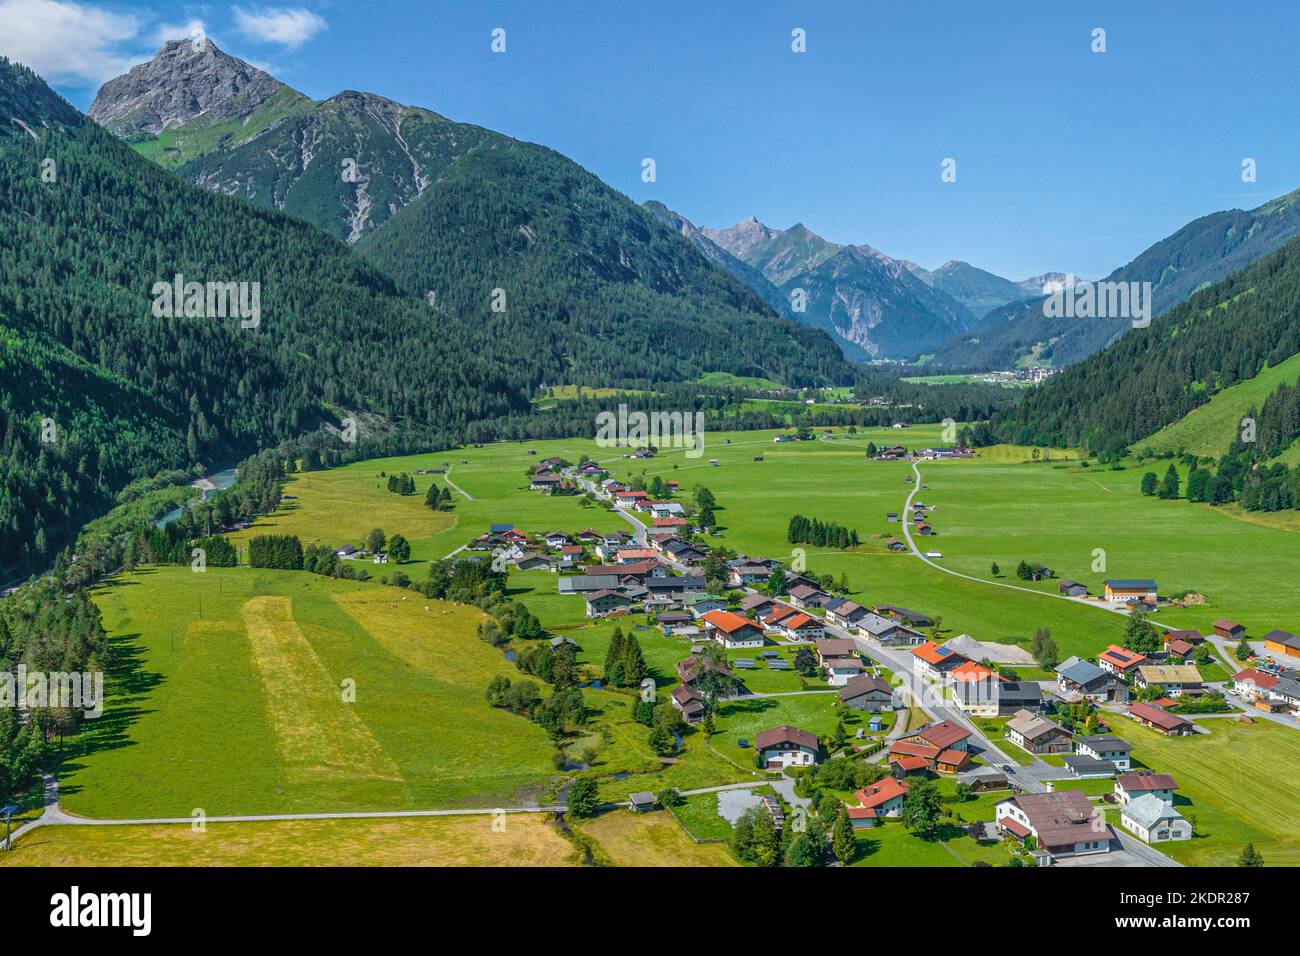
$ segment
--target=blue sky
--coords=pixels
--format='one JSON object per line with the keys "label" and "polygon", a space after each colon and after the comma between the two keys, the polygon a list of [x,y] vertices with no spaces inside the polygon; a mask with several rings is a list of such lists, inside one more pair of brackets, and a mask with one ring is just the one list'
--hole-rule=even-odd
{"label": "blue sky", "polygon": [[[958,258],[1016,279],[1055,269],[1102,276],[1187,221],[1218,209],[1254,206],[1300,186],[1299,86],[1293,75],[1299,20],[1294,3],[1128,2],[1063,3],[1026,0],[989,2],[674,2],[449,2],[442,0],[341,0],[279,4],[173,4],[0,0],[0,52],[30,63],[79,107],[87,107],[100,80],[151,54],[164,34],[183,35],[196,22],[225,50],[256,63],[310,96],[322,98],[344,89],[363,89],[553,147],[638,201],[656,198],[702,225],[729,225],[751,214],[776,227],[802,223],[833,241],[863,243],[932,268]],[[492,53],[490,32],[506,29],[506,53]],[[641,161],[655,158],[657,182],[641,182]],[[807,53],[791,51],[792,29],[806,30]],[[1241,181],[1244,157],[1257,160],[1257,182]],[[956,159],[956,182],[941,183],[941,162]],[[1106,30],[1106,53],[1092,53],[1094,27]]]}

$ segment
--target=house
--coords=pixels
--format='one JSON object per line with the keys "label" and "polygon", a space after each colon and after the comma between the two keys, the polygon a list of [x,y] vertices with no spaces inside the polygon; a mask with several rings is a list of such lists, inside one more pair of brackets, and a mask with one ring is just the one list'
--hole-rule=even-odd
{"label": "house", "polygon": [[1022,710],[1017,712],[1005,726],[1005,735],[1012,743],[1033,754],[1069,753],[1073,737],[1069,731],[1042,716],[1027,710]]}
{"label": "house", "polygon": [[615,564],[637,564],[647,561],[656,561],[660,555],[655,549],[647,548],[622,548],[615,554]]}
{"label": "house", "polygon": [[1191,839],[1194,834],[1190,822],[1168,802],[1151,793],[1146,793],[1131,800],[1121,811],[1120,824],[1148,844]]}
{"label": "house", "polygon": [[693,653],[690,657],[678,661],[675,666],[680,683],[687,688],[693,688],[696,682],[707,673],[715,673],[729,679],[734,679],[734,674],[724,663],[712,660]]}
{"label": "house", "polygon": [[549,569],[551,566],[551,560],[545,556],[535,553],[525,553],[517,558],[514,562],[516,567],[520,570],[536,570]]}
{"label": "house", "polygon": [[950,720],[945,720],[927,726],[918,731],[910,733],[899,739],[906,742],[914,742],[928,744],[943,749],[968,750],[968,742],[973,732]]}
{"label": "house", "polygon": [[805,609],[821,607],[825,601],[829,600],[830,596],[823,591],[813,586],[801,584],[790,589],[789,594],[791,604],[800,609]]}
{"label": "house", "polygon": [[1042,689],[1037,683],[1030,681],[1010,681],[995,677],[993,679],[955,682],[951,685],[958,706],[963,712],[972,716],[991,717],[1007,716],[1025,710],[1036,712],[1041,710],[1043,705]]}
{"label": "house", "polygon": [[729,604],[726,599],[717,595],[705,593],[687,599],[687,605],[690,611],[697,619],[709,612],[717,610],[725,610]]}
{"label": "house", "polygon": [[373,555],[373,563],[378,564],[384,564],[388,563],[389,558],[388,554],[380,552]]}
{"label": "house", "polygon": [[782,769],[789,766],[805,766],[817,763],[820,755],[820,743],[814,734],[786,725],[779,727],[760,732],[755,739],[755,750],[761,766],[770,769]]}
{"label": "house", "polygon": [[1128,715],[1140,724],[1170,736],[1181,736],[1195,732],[1194,725],[1187,719],[1145,702],[1135,702],[1129,706]]}
{"label": "house", "polygon": [[[872,811],[872,815],[861,819],[877,820],[887,817],[898,817],[901,813],[903,803],[908,791],[908,784],[892,777],[886,777],[855,792],[860,809]],[[854,821],[851,809],[849,818]]]}
{"label": "house", "polygon": [[1267,692],[1269,701],[1282,704],[1284,710],[1288,711],[1293,717],[1300,717],[1300,680],[1284,677]]}
{"label": "house", "polygon": [[1279,678],[1273,675],[1262,673],[1252,668],[1236,673],[1232,679],[1234,692],[1244,699],[1256,701],[1267,697],[1267,692],[1278,684]]}
{"label": "house", "polygon": [[707,634],[728,649],[763,647],[765,640],[762,629],[745,618],[727,610],[713,610],[701,615],[700,619],[704,624]]}
{"label": "house", "polygon": [[907,547],[903,542],[896,538],[891,537],[888,541],[887,544],[888,549],[893,552],[903,552],[907,551]]}
{"label": "house", "polygon": [[855,602],[840,598],[836,598],[828,601],[823,605],[827,618],[833,623],[850,630],[856,628],[859,622],[869,616],[870,612],[865,608]]}
{"label": "house", "polygon": [[680,611],[669,611],[657,614],[656,623],[664,630],[665,634],[669,634],[676,628],[690,626],[695,618],[688,612]]}
{"label": "house", "polygon": [[973,768],[959,775],[956,781],[960,784],[964,784],[976,792],[1010,789],[1009,780],[1005,772],[993,766],[983,765]]}
{"label": "house", "polygon": [[932,681],[940,681],[945,673],[966,662],[967,658],[954,651],[930,641],[926,641],[912,649],[914,667],[919,674]]}
{"label": "house", "polygon": [[787,604],[778,603],[762,618],[763,624],[767,627],[774,630],[779,626],[781,622],[788,618],[799,615],[803,613]]}
{"label": "house", "polygon": [[540,472],[530,477],[530,489],[549,491],[560,484],[563,479],[559,476],[546,472]]}
{"label": "house", "polygon": [[747,613],[752,611],[760,619],[764,617],[776,606],[777,602],[773,599],[761,594],[748,594],[740,601],[741,612]]}
{"label": "house", "polygon": [[926,640],[924,635],[896,621],[890,620],[873,613],[868,613],[857,620],[858,631],[865,634],[870,638],[883,645],[918,645]]}
{"label": "house", "polygon": [[1114,676],[1095,664],[1075,658],[1072,662],[1067,660],[1057,667],[1057,687],[1059,695],[1067,701],[1085,699],[1097,702],[1127,699],[1127,687]]}
{"label": "house", "polygon": [[1113,735],[1081,735],[1074,738],[1075,750],[1077,754],[1112,763],[1117,770],[1126,771],[1131,770],[1131,761],[1130,754],[1133,746]]}
{"label": "house", "polygon": [[932,526],[924,522],[919,522],[916,526],[916,531],[923,536],[932,536],[934,532]]}
{"label": "house", "polygon": [[1201,690],[1203,686],[1202,677],[1194,664],[1176,664],[1174,665],[1143,665],[1137,668],[1135,683],[1140,688],[1154,686],[1159,688],[1164,695],[1176,699],[1185,692],[1196,692]]}
{"label": "house", "polygon": [[1104,670],[1125,680],[1130,680],[1138,667],[1146,661],[1145,656],[1112,644],[1104,651],[1098,655],[1098,665]]}
{"label": "house", "polygon": [[758,583],[766,582],[770,575],[770,570],[760,565],[739,565],[730,569],[729,574],[729,583],[735,587],[742,587]]}
{"label": "house", "polygon": [[340,558],[346,560],[350,560],[360,553],[356,547],[351,545],[347,545],[335,550],[335,555]]}
{"label": "house", "polygon": [[602,535],[593,529],[587,528],[580,531],[577,535],[577,540],[583,544],[593,544],[598,541],[602,540]]}
{"label": "house", "polygon": [[671,693],[670,697],[673,707],[679,711],[686,722],[692,724],[703,718],[706,710],[704,700],[693,688],[686,686],[680,686]]}
{"label": "house", "polygon": [[862,674],[847,681],[838,691],[838,697],[840,702],[851,709],[878,713],[883,710],[892,709],[893,692],[888,682],[877,676]]}
{"label": "house", "polygon": [[933,622],[928,616],[906,608],[890,605],[878,605],[873,609],[877,615],[893,620],[899,621],[913,628],[927,627],[931,626]]}
{"label": "house", "polygon": [[1061,757],[1063,763],[1073,776],[1083,779],[1097,779],[1111,777],[1117,772],[1116,766],[1108,760],[1102,760],[1086,755],[1072,754]]}
{"label": "house", "polygon": [[618,575],[610,574],[585,574],[561,577],[557,583],[557,589],[560,594],[584,594],[604,590],[613,590],[621,587],[621,581]]}
{"label": "house", "polygon": [[544,539],[548,548],[554,550],[573,543],[573,539],[568,534],[561,531],[553,531],[546,534]]}
{"label": "house", "polygon": [[1224,619],[1213,621],[1213,630],[1215,635],[1221,638],[1235,641],[1239,641],[1246,636],[1246,627],[1235,621]]}
{"label": "house", "polygon": [[815,641],[814,649],[817,655],[819,665],[826,667],[830,661],[849,658],[857,659],[856,646],[851,639],[819,639]]}
{"label": "house", "polygon": [[652,518],[652,527],[656,532],[665,531],[675,533],[689,525],[687,519],[681,517],[673,516],[672,517]]}
{"label": "house", "polygon": [[1146,794],[1152,794],[1164,801],[1172,803],[1174,792],[1178,787],[1173,777],[1166,773],[1154,773],[1149,771],[1122,774],[1116,778],[1113,792],[1120,805],[1127,805],[1131,799]]}
{"label": "house", "polygon": [[792,640],[801,641],[815,640],[825,633],[824,623],[819,619],[803,613],[797,613],[785,617],[777,625],[777,630]]}
{"label": "house", "polygon": [[1132,603],[1137,602],[1154,603],[1157,599],[1156,581],[1149,579],[1108,579],[1103,582],[1105,590],[1105,597],[1107,601],[1118,603]]}
{"label": "house", "polygon": [[1286,657],[1300,658],[1300,638],[1294,634],[1281,630],[1272,630],[1264,636],[1264,647],[1265,653]]}
{"label": "house", "polygon": [[633,603],[632,599],[621,592],[605,589],[585,594],[584,599],[586,603],[586,616],[590,618],[602,617],[609,614],[627,611]]}
{"label": "house", "polygon": [[1086,596],[1088,592],[1087,588],[1083,585],[1077,582],[1063,578],[1058,584],[1058,593],[1071,597],[1077,597]]}
{"label": "house", "polygon": [[1085,794],[1076,789],[1044,793],[1021,794],[994,804],[997,829],[1024,839],[1033,836],[1047,863],[1056,858],[1109,852],[1114,834]]}
{"label": "house", "polygon": [[650,511],[654,518],[668,518],[684,514],[684,507],[680,502],[674,501],[653,501],[649,503]]}
{"label": "house", "polygon": [[706,588],[706,582],[704,576],[692,575],[682,575],[674,576],[669,574],[648,576],[644,581],[644,585],[652,594],[667,595],[676,595],[683,598],[703,594]]}

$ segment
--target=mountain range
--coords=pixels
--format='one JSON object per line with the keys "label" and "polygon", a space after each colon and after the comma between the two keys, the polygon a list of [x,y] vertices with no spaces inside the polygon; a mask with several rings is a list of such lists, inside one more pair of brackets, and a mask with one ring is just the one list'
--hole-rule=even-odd
{"label": "mountain range", "polygon": [[868,245],[843,245],[829,242],[801,224],[783,230],[768,226],[751,217],[725,230],[697,226],[660,203],[652,202],[645,206],[693,242],[708,258],[750,286],[779,313],[833,334],[848,358],[860,361],[912,358],[950,336],[967,330],[989,309],[1040,294],[1041,279],[1016,283],[962,262],[950,262],[932,272],[911,262],[894,259]]}
{"label": "mountain range", "polygon": [[[1269,255],[1300,233],[1300,189],[1248,211],[1236,209],[1201,216],[1148,248],[1126,265],[1117,268],[1101,282],[1151,282],[1152,314],[1160,315],[1198,291]],[[936,347],[928,363],[938,367],[984,369],[1039,365],[1062,367],[1082,361],[1124,335],[1131,325],[1125,317],[1080,319],[1047,316],[1041,297],[995,309],[967,333],[958,333]]]}
{"label": "mountain range", "polygon": [[[775,315],[749,288],[702,257],[689,241],[570,161],[547,149],[490,134],[439,171],[402,205],[352,247],[258,194],[253,203],[189,183],[136,152],[161,136],[242,123],[285,92],[211,52],[187,73],[179,65],[205,53],[170,43],[162,55],[181,76],[204,78],[162,97],[135,81],[97,99],[97,111],[128,143],[81,115],[30,71],[0,58],[0,492],[0,571],[7,575],[46,566],[88,517],[103,511],[125,483],[169,469],[218,464],[354,416],[363,424],[363,442],[430,448],[525,434],[533,427],[530,398],[542,382],[634,386],[692,380],[710,371],[763,377],[794,385],[852,384],[857,376],[829,336]],[[175,282],[212,286],[259,290],[259,320],[250,325],[206,308],[159,311],[158,288]],[[284,182],[301,195],[338,196],[339,185],[307,162]],[[361,177],[392,168],[392,152],[361,155]]]}
{"label": "mountain range", "polygon": [[[389,241],[364,242],[434,186],[455,179],[459,164],[474,165],[482,153],[545,166],[547,150],[370,93],[347,91],[318,102],[206,41],[198,48],[190,41],[171,41],[150,61],[103,85],[87,114],[138,151],[192,183],[305,218],[339,238],[383,257],[411,282],[431,290],[444,280],[439,271],[412,272],[406,252]],[[962,263],[950,263],[931,273],[866,246],[841,246],[822,239],[800,225],[779,231],[750,220],[726,230],[704,230],[658,203],[647,203],[644,210],[693,243],[706,259],[743,282],[776,314],[830,333],[850,360],[907,359],[970,327],[989,309],[1038,292]],[[791,294],[804,289],[802,308],[792,307]]]}

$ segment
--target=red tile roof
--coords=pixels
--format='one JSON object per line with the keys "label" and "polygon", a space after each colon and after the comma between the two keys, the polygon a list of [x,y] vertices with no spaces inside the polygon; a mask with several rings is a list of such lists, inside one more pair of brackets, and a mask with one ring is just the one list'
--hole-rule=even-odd
{"label": "red tile roof", "polygon": [[1176,790],[1178,787],[1173,777],[1167,773],[1157,773],[1147,774],[1128,773],[1117,776],[1116,783],[1127,792],[1145,792],[1157,790]]}
{"label": "red tile roof", "polygon": [[941,748],[947,748],[972,736],[972,732],[950,720],[946,720],[924,729],[914,736],[920,737],[933,746]]}
{"label": "red tile roof", "polygon": [[929,761],[926,757],[920,756],[890,756],[890,764],[897,764],[905,772],[909,772],[929,767]]}
{"label": "red tile roof", "polygon": [[931,641],[926,641],[912,649],[912,654],[918,658],[932,665],[961,662],[967,659],[953,651],[943,648]]}
{"label": "red tile roof", "polygon": [[1129,706],[1129,715],[1168,730],[1175,729],[1189,724],[1190,721],[1144,702],[1135,702]]}
{"label": "red tile roof", "polygon": [[1011,817],[1003,817],[999,822],[1000,825],[1022,839],[1030,835],[1031,831],[1027,827]]}
{"label": "red tile roof", "polygon": [[1234,675],[1234,681],[1248,681],[1254,683],[1257,688],[1264,689],[1268,689],[1279,683],[1279,679],[1275,676],[1262,673],[1252,668],[1248,668]]}
{"label": "red tile roof", "polygon": [[861,807],[875,809],[895,798],[905,796],[908,790],[908,784],[891,777],[887,777],[856,792],[855,796],[858,800]]}
{"label": "red tile roof", "polygon": [[757,625],[747,619],[729,611],[719,610],[713,610],[702,615],[702,620],[725,633],[733,633],[744,628],[753,628]]}
{"label": "red tile roof", "polygon": [[1105,651],[1098,655],[1098,661],[1105,660],[1122,670],[1136,666],[1147,659],[1144,655],[1138,654],[1112,644]]}

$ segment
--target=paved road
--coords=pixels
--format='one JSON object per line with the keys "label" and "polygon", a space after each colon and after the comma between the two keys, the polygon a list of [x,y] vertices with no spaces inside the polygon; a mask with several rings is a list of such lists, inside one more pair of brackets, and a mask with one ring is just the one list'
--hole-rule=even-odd
{"label": "paved road", "polygon": [[[627,511],[615,506],[614,512],[620,515],[633,529],[634,540],[643,547],[646,545],[646,536],[647,526]],[[582,488],[600,497],[604,497],[603,493],[590,479],[576,478]],[[568,473],[574,474],[571,468]]]}
{"label": "paved road", "polygon": [[1093,608],[1125,616],[1130,615],[1128,610],[1061,594],[1048,592],[1003,582],[988,580],[952,570],[925,556],[912,539],[910,518],[912,501],[922,485],[919,463],[913,462],[912,467],[915,477],[912,489],[906,498],[903,512],[900,517],[906,542],[913,555],[930,566],[944,573],[981,584],[1019,591],[1041,597],[1065,601],[1084,607]]}
{"label": "paved road", "polygon": [[470,501],[474,501],[474,497],[454,483],[451,478],[451,473],[453,466],[449,466],[444,475],[444,480],[447,485]]}
{"label": "paved road", "polygon": [[[547,806],[468,809],[390,811],[356,811],[247,815],[210,815],[203,818],[207,823],[340,819],[373,819],[403,817],[423,817],[536,813],[557,813],[566,811],[565,805],[545,805]],[[15,839],[38,827],[54,825],[95,826],[146,825],[161,824],[193,824],[195,817],[168,817],[105,819],[76,816],[63,811],[59,803],[58,779],[47,773],[41,773],[44,784],[44,811],[42,816],[16,829],[10,838]]]}

